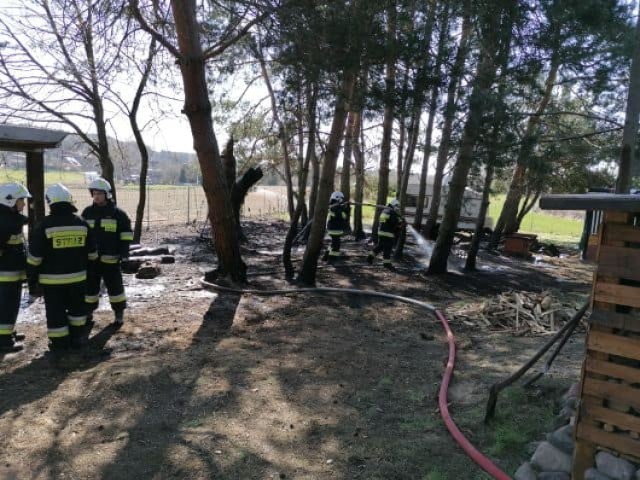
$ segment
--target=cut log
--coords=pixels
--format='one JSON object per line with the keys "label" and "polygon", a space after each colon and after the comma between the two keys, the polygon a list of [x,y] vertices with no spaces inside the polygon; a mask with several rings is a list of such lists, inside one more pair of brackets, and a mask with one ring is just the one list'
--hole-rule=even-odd
{"label": "cut log", "polygon": [[175,257],[171,255],[162,255],[158,256],[149,256],[135,257],[121,260],[121,268],[124,273],[136,273],[142,265],[146,263],[153,264],[168,264],[175,263]]}
{"label": "cut log", "polygon": [[147,262],[140,266],[135,278],[142,279],[152,279],[160,275],[161,271],[159,265]]}
{"label": "cut log", "polygon": [[133,257],[155,255],[172,255],[175,253],[175,249],[172,247],[162,246],[160,247],[143,247],[133,250],[130,249],[129,255]]}

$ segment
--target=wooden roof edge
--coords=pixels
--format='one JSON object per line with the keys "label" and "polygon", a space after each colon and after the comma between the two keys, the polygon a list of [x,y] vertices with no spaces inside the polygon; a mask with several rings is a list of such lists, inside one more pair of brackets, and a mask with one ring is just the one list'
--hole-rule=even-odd
{"label": "wooden roof edge", "polygon": [[54,148],[60,144],[69,133],[64,131],[20,126],[5,124],[0,124],[0,150],[19,151],[27,151]]}
{"label": "wooden roof edge", "polygon": [[583,194],[551,194],[543,195],[538,202],[541,209],[552,210],[608,210],[632,212],[640,212],[640,194],[622,194],[600,193],[587,193]]}

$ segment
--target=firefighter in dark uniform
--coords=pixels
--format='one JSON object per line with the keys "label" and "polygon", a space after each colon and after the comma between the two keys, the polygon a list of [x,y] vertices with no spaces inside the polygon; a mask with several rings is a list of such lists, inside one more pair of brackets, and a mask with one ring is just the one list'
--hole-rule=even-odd
{"label": "firefighter in dark uniform", "polygon": [[27,189],[19,183],[8,183],[0,185],[0,353],[15,352],[21,350],[23,346],[15,344],[16,340],[21,340],[24,336],[15,334],[15,325],[19,310],[22,291],[22,284],[26,277],[26,252],[24,244],[23,227],[27,221],[27,217],[21,214],[25,204],[25,198],[32,198]]}
{"label": "firefighter in dark uniform", "polygon": [[341,238],[348,227],[349,215],[349,208],[348,204],[344,203],[344,196],[342,192],[336,191],[331,194],[327,224],[327,232],[331,239],[331,246],[325,253],[323,259],[327,261],[338,258],[342,255],[340,250],[341,242]]}
{"label": "firefighter in dark uniform", "polygon": [[44,195],[51,213],[36,225],[29,240],[29,251],[27,261],[27,269],[30,293],[33,296],[44,295],[44,299],[50,348],[54,353],[63,353],[70,347],[79,348],[86,344],[87,331],[85,327],[86,317],[85,291],[88,265],[97,259],[97,251],[93,233],[86,222],[76,214],[77,210],[70,193],[64,185],[56,184],[49,187]]}
{"label": "firefighter in dark uniform", "polygon": [[377,244],[372,253],[368,255],[367,259],[368,263],[372,264],[376,255],[381,252],[383,253],[383,266],[388,269],[393,270],[395,269],[391,262],[391,253],[396,240],[397,235],[404,226],[404,221],[400,215],[399,210],[400,205],[398,199],[392,199],[389,203],[382,211],[380,215],[377,239]]}
{"label": "firefighter in dark uniform", "polygon": [[129,256],[129,246],[133,238],[130,219],[124,211],[118,208],[112,200],[111,187],[108,181],[102,178],[97,178],[90,183],[89,190],[93,199],[93,204],[84,209],[82,216],[95,233],[98,249],[99,258],[94,269],[89,270],[86,297],[91,322],[93,311],[98,308],[101,280],[104,280],[109,296],[111,307],[114,312],[114,321],[118,326],[123,323],[126,304],[126,298],[120,266],[120,261]]}

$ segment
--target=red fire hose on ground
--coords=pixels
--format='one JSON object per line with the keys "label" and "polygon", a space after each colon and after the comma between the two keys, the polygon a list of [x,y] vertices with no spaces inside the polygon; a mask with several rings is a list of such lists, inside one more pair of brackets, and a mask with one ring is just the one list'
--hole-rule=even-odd
{"label": "red fire hose on ground", "polygon": [[218,291],[239,294],[250,294],[262,296],[277,295],[291,295],[301,293],[343,293],[369,296],[394,300],[418,306],[431,312],[437,317],[446,333],[448,346],[448,359],[439,393],[439,408],[441,416],[448,430],[454,439],[471,459],[494,478],[498,480],[508,480],[512,478],[504,472],[472,445],[459,429],[449,414],[447,401],[449,384],[451,380],[455,364],[456,353],[455,338],[447,320],[445,316],[431,304],[402,296],[366,290],[322,287],[315,287],[295,289],[262,290],[250,289],[237,289],[223,286],[201,279],[201,284],[206,288]]}

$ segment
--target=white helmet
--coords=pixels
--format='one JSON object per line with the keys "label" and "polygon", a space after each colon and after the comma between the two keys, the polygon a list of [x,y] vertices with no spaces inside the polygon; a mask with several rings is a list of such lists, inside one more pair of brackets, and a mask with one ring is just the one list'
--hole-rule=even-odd
{"label": "white helmet", "polygon": [[73,204],[73,199],[71,194],[67,188],[61,183],[57,183],[48,187],[45,194],[45,198],[48,205],[52,205],[58,203],[67,202],[65,203]]}
{"label": "white helmet", "polygon": [[14,207],[18,199],[23,198],[31,198],[31,194],[29,192],[26,187],[21,184],[16,182],[1,184],[0,187],[0,204],[4,205],[8,207]]}
{"label": "white helmet", "polygon": [[101,177],[99,177],[90,182],[88,189],[89,188],[90,193],[92,190],[104,191],[107,199],[112,199],[111,190],[111,186],[108,181]]}
{"label": "white helmet", "polygon": [[331,203],[340,203],[344,201],[344,196],[342,192],[338,191],[334,191],[331,195],[330,200]]}
{"label": "white helmet", "polygon": [[400,204],[399,200],[394,198],[389,202],[388,206],[394,209],[395,210],[399,209],[400,205]]}

